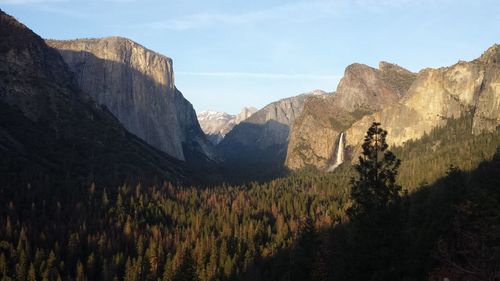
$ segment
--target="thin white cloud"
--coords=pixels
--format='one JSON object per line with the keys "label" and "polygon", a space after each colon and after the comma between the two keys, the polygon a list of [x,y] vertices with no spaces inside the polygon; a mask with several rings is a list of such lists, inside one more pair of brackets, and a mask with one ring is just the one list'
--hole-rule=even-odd
{"label": "thin white cloud", "polygon": [[449,2],[452,0],[312,0],[308,1],[299,1],[269,8],[260,10],[240,13],[228,13],[216,11],[205,12],[182,16],[170,19],[149,22],[135,25],[135,26],[155,29],[174,30],[184,30],[208,27],[215,25],[253,24],[258,23],[271,22],[297,23],[330,18],[350,10],[355,10],[359,9],[371,12],[382,12],[390,8],[408,8],[419,5],[436,5]]}
{"label": "thin white cloud", "polygon": [[274,73],[264,73],[242,72],[188,72],[178,71],[174,74],[185,76],[207,76],[212,77],[235,78],[244,78],[267,79],[298,79],[321,80],[337,80],[342,77],[338,75],[330,75],[308,74],[296,74]]}
{"label": "thin white cloud", "polygon": [[188,15],[166,20],[156,21],[137,25],[140,27],[147,27],[157,29],[184,30],[210,26],[218,24],[249,24],[272,21],[275,22],[279,21],[284,22],[302,22],[334,15],[337,11],[337,6],[343,3],[343,1],[302,1],[273,7],[266,9],[242,13],[206,12]]}

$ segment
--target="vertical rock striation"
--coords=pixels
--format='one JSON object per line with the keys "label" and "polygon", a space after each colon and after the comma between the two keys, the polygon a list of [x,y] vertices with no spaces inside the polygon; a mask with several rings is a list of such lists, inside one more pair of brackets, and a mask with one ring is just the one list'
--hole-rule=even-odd
{"label": "vertical rock striation", "polygon": [[16,189],[21,182],[42,182],[50,185],[61,181],[86,184],[92,182],[112,184],[122,184],[128,180],[166,180],[188,182],[191,175],[182,162],[155,149],[128,132],[109,111],[96,103],[84,92],[79,88],[72,74],[58,52],[45,44],[44,40],[13,18],[0,10],[0,179],[6,188],[10,185]]}
{"label": "vertical rock striation", "polygon": [[397,65],[381,62],[378,69],[361,64],[352,64],[346,68],[344,76],[339,83],[336,92],[333,94],[309,98],[305,103],[303,113],[295,122],[292,127],[286,158],[286,166],[293,170],[311,166],[322,169],[327,169],[335,166],[337,151],[341,132],[345,132],[352,124],[363,116],[395,103],[402,98],[417,75]]}
{"label": "vertical rock striation", "polygon": [[404,98],[399,102],[370,115],[364,117],[353,125],[346,133],[346,141],[349,146],[356,147],[361,143],[366,130],[373,121],[381,122],[383,127],[389,132],[388,142],[392,145],[401,145],[410,140],[418,139],[435,127],[444,125],[448,118],[458,117],[466,113],[473,114],[473,133],[477,134],[481,132],[495,130],[500,123],[500,45],[495,45],[490,48],[479,58],[470,62],[461,61],[452,66],[443,68],[422,70]]}
{"label": "vertical rock striation", "polygon": [[192,154],[215,159],[214,149],[210,142],[206,139],[198,123],[195,112],[192,106],[175,87],[172,63],[171,59],[147,49],[129,39],[117,37],[98,39],[84,39],[65,41],[46,40],[48,45],[58,50],[75,76],[79,86],[100,104],[105,105],[120,121],[128,130],[156,148],[180,160],[186,160],[189,153],[191,158],[197,158]]}
{"label": "vertical rock striation", "polygon": [[257,111],[230,131],[218,146],[223,155],[228,162],[232,162],[237,161],[259,163],[263,165],[281,166],[283,165],[289,138],[290,127],[303,110],[306,99],[312,96],[324,96],[326,93],[317,89],[316,91],[277,101],[272,103]]}

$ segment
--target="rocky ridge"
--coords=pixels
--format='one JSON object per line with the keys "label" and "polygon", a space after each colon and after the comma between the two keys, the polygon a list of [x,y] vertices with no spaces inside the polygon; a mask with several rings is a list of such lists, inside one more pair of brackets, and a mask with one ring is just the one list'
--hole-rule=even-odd
{"label": "rocky ridge", "polygon": [[232,130],[234,126],[240,123],[245,120],[258,110],[253,107],[244,107],[241,112],[237,115],[231,115],[227,113],[207,110],[208,111],[203,111],[197,114],[198,120],[202,129],[212,143],[216,145],[224,138],[226,134]]}
{"label": "rocky ridge", "polygon": [[120,121],[128,130],[156,148],[178,159],[183,160],[201,157],[216,159],[215,150],[211,143],[207,140],[198,123],[195,112],[192,106],[175,87],[172,59],[147,49],[129,39],[118,37],[109,37],[98,39],[83,39],[63,41],[47,40],[48,45],[58,50],[76,78],[78,85],[95,100],[100,104],[105,105]]}
{"label": "rocky ridge", "polygon": [[340,138],[340,134],[349,128],[352,124],[363,116],[395,103],[403,97],[417,75],[399,66],[382,61],[377,69],[361,64],[353,64],[347,67],[335,93],[328,95],[309,97],[305,103],[302,115],[295,120],[290,135],[285,164],[287,168],[295,170],[310,166],[325,170],[334,164],[335,154]]}
{"label": "rocky ridge", "polygon": [[365,117],[355,123],[346,132],[346,143],[353,149],[360,144],[365,133],[370,124],[375,121],[380,122],[389,134],[388,141],[390,145],[401,145],[410,140],[418,139],[435,127],[444,125],[449,118],[457,118],[465,114],[472,114],[473,118],[472,130],[474,134],[494,130],[500,123],[500,45],[494,45],[477,59],[469,62],[461,61],[452,66],[435,69],[425,69],[421,71],[403,99],[397,103]]}
{"label": "rocky ridge", "polygon": [[233,128],[219,144],[218,147],[227,161],[258,162],[264,165],[270,162],[277,165],[283,164],[289,137],[290,127],[298,116],[302,113],[304,104],[308,97],[326,95],[324,91],[317,90],[312,92],[289,98],[282,99],[272,103],[257,111],[244,121]]}
{"label": "rocky ridge", "polygon": [[183,163],[148,145],[135,136],[129,133],[107,109],[94,102],[76,83],[73,75],[58,52],[45,44],[44,40],[13,18],[0,10],[0,109],[1,113],[0,124],[0,176],[4,185],[41,180],[46,183],[63,179],[79,183],[99,182],[122,184],[128,180],[146,179],[155,180],[187,181],[190,176]]}

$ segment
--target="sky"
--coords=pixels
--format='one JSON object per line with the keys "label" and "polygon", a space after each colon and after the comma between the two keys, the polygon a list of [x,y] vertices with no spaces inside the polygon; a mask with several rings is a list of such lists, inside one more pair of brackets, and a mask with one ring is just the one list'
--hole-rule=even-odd
{"label": "sky", "polygon": [[294,1],[272,0],[176,0],[0,0],[0,9],[14,16],[44,38],[57,39],[91,38],[110,36],[124,36],[173,59],[176,86],[197,110],[216,110],[236,114],[246,105],[260,108],[273,101],[318,89],[330,92],[335,90],[346,66],[355,62],[377,67],[379,61],[389,61],[416,72],[424,68],[448,66],[460,60],[473,60],[492,45],[500,42],[500,0],[314,0]]}

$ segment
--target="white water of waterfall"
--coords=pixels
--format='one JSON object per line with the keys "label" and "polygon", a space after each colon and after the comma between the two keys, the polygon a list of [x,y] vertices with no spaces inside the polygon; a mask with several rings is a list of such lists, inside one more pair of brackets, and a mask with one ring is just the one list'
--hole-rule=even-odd
{"label": "white water of waterfall", "polygon": [[329,172],[330,172],[334,170],[344,162],[344,149],[345,151],[344,142],[344,133],[343,131],[340,135],[337,149],[334,163],[326,170]]}

